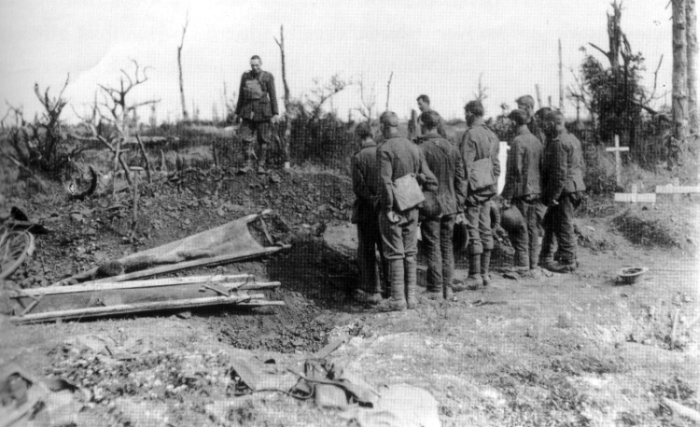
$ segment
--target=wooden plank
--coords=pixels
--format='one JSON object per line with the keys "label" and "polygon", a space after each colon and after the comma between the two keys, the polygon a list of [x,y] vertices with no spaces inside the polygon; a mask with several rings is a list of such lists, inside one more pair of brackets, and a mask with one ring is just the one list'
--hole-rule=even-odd
{"label": "wooden plank", "polygon": [[614,202],[629,203],[649,203],[656,204],[656,193],[615,193],[614,198]]}
{"label": "wooden plank", "polygon": [[31,314],[21,317],[11,317],[12,323],[26,323],[48,321],[60,319],[75,319],[146,312],[175,309],[193,308],[217,305],[224,305],[241,303],[247,301],[247,306],[254,306],[254,300],[264,298],[264,294],[252,294],[247,296],[229,297],[220,296],[218,297],[205,297],[182,300],[164,301],[134,304],[124,304],[102,307],[92,307],[51,312]]}
{"label": "wooden plank", "polygon": [[[281,286],[280,282],[248,282],[228,283],[203,281],[196,283],[185,283],[163,286],[149,287],[145,286],[122,288],[111,286],[110,288],[101,290],[97,288],[88,292],[69,293],[71,287],[59,288],[47,288],[51,290],[61,290],[55,293],[33,294],[29,291],[19,292],[11,298],[11,305],[15,313],[44,313],[102,305],[107,306],[129,304],[152,303],[162,301],[172,301],[214,296],[236,296],[243,295],[250,291],[261,291]],[[128,282],[110,285],[128,285]],[[35,303],[37,296],[41,297],[40,301]]]}
{"label": "wooden plank", "polygon": [[211,265],[254,258],[270,254],[279,251],[283,247],[268,247],[261,250],[252,250],[244,252],[240,252],[233,254],[228,254],[215,257],[201,259],[192,261],[182,262],[170,265],[166,265],[112,277],[91,282],[92,283],[100,283],[124,281],[177,271],[200,266]]}
{"label": "wooden plank", "polygon": [[152,287],[171,286],[196,283],[215,282],[225,282],[254,280],[256,276],[248,274],[242,274],[240,275],[214,275],[208,276],[204,275],[175,278],[169,278],[142,280],[123,282],[118,281],[96,282],[86,282],[80,285],[67,286],[63,287],[49,287],[29,289],[22,290],[23,294],[30,295],[54,295],[58,294],[88,292],[147,287]]}

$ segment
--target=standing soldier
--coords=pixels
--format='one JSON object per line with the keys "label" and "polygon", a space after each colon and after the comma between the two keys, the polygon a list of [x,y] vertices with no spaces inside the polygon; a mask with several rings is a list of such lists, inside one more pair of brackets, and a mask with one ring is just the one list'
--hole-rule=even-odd
{"label": "standing soldier", "polygon": [[469,255],[469,275],[463,287],[453,288],[456,292],[468,289],[477,289],[490,283],[489,269],[491,253],[494,246],[491,228],[490,209],[490,201],[497,193],[497,183],[500,172],[500,163],[498,158],[500,145],[499,139],[484,123],[484,109],[481,101],[475,100],[465,104],[465,116],[468,128],[463,136],[459,146],[460,153],[463,159],[468,185],[468,195],[465,203],[469,237],[468,251]]}
{"label": "standing soldier", "polygon": [[422,237],[427,249],[428,267],[426,296],[432,300],[444,298],[448,300],[452,298],[452,279],[454,267],[453,240],[455,218],[457,214],[462,212],[466,196],[466,184],[462,159],[458,151],[450,142],[439,135],[436,129],[440,121],[440,117],[434,110],[421,113],[422,135],[419,146],[429,168],[436,177],[438,185],[436,198],[439,209],[439,215],[424,219],[421,226]]}
{"label": "standing soldier", "polygon": [[243,148],[246,166],[239,171],[245,174],[252,170],[254,154],[253,142],[257,139],[260,146],[258,160],[258,173],[263,175],[266,171],[266,158],[268,145],[272,140],[272,123],[276,123],[279,115],[274,79],[272,74],[261,69],[262,62],[259,56],[255,55],[250,60],[251,70],[243,73],[240,84],[238,101],[235,109],[236,121],[242,121],[238,134],[243,141]]}
{"label": "standing soldier", "polygon": [[504,208],[508,209],[512,203],[520,212],[525,221],[526,233],[512,233],[511,240],[515,250],[515,266],[526,270],[533,269],[537,266],[540,246],[539,237],[541,233],[541,227],[544,208],[540,201],[541,189],[542,144],[530,131],[527,126],[528,120],[528,115],[524,110],[516,109],[511,112],[508,117],[514,124],[516,128],[516,136],[511,143],[507,161],[506,183],[502,195]]}
{"label": "standing soldier", "polygon": [[382,301],[378,307],[380,311],[398,311],[417,306],[417,263],[416,259],[417,249],[417,233],[418,211],[417,205],[401,210],[396,200],[397,188],[393,183],[398,179],[414,173],[419,184],[436,185],[436,179],[427,167],[418,147],[414,143],[400,135],[398,129],[398,118],[394,112],[386,111],[380,117],[381,131],[386,140],[377,149],[379,205],[380,207],[379,224],[385,258],[388,263],[389,281],[391,288],[391,298]]}
{"label": "standing soldier", "polygon": [[353,222],[357,223],[358,243],[358,263],[361,275],[361,287],[355,291],[354,298],[359,302],[367,302],[374,305],[381,301],[381,288],[377,273],[376,252],[377,248],[381,251],[381,238],[379,232],[379,219],[377,206],[378,200],[377,181],[377,146],[373,138],[371,127],[366,123],[361,123],[355,128],[355,133],[361,142],[361,149],[352,157],[352,169],[353,191],[357,197],[353,211]]}
{"label": "standing soldier", "polygon": [[417,99],[418,109],[423,113],[432,111],[436,113],[439,120],[436,126],[436,131],[442,138],[447,139],[447,133],[446,133],[444,121],[440,115],[431,108],[430,103],[430,98],[426,94],[421,94]]}
{"label": "standing soldier", "polygon": [[545,136],[535,117],[535,103],[534,98],[530,95],[524,95],[516,99],[517,109],[523,110],[527,115],[527,119],[526,123],[528,128],[533,135],[539,140],[543,146],[545,142]]}
{"label": "standing soldier", "polygon": [[[543,203],[548,207],[545,219],[545,235],[542,251],[542,257],[544,265],[549,270],[562,273],[573,272],[577,268],[576,251],[576,238],[574,232],[574,211],[581,201],[585,190],[583,179],[583,160],[580,142],[577,138],[566,131],[563,115],[557,111],[551,111],[544,114],[544,129],[547,139],[545,148],[542,174],[543,178]],[[558,262],[554,262],[554,237],[556,237],[560,258]]]}

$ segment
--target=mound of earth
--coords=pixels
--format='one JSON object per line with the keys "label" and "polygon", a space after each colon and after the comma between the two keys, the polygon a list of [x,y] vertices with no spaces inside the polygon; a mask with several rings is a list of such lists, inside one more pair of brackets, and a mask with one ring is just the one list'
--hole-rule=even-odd
{"label": "mound of earth", "polygon": [[612,226],[630,241],[635,244],[665,248],[677,247],[687,252],[693,253],[697,252],[700,235],[700,226],[697,205],[692,203],[657,203],[653,209],[629,209],[612,219]]}

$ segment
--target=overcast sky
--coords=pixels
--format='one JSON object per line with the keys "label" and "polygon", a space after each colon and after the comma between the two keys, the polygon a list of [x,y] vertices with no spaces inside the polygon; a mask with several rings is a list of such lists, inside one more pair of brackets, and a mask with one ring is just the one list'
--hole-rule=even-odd
{"label": "overcast sky", "polygon": [[[606,12],[611,10],[608,0],[544,0],[378,1],[360,0],[346,1],[170,0],[166,1],[2,0],[0,4],[0,118],[7,112],[6,101],[15,106],[23,106],[29,118],[40,106],[33,93],[34,82],[58,90],[69,72],[72,80],[65,94],[80,114],[92,100],[98,84],[115,85],[119,78],[119,69],[131,67],[130,58],[150,67],[149,81],[136,89],[132,100],[162,99],[157,108],[158,121],[176,119],[181,113],[176,55],[185,18],[189,12],[189,25],[183,49],[183,66],[187,106],[191,115],[193,102],[199,109],[201,118],[211,118],[213,109],[223,112],[224,82],[230,92],[237,90],[241,73],[249,68],[249,57],[257,53],[263,60],[263,68],[274,74],[280,98],[282,93],[280,52],[273,38],[279,36],[279,25],[284,24],[288,79],[293,97],[308,94],[315,78],[326,79],[337,73],[348,80],[362,77],[368,90],[374,88],[377,107],[383,110],[386,100],[386,85],[390,72],[394,71],[389,107],[401,116],[407,116],[420,93],[429,94],[434,108],[447,118],[461,117],[464,103],[474,97],[480,73],[487,88],[486,115],[497,115],[502,102],[514,108],[514,98],[527,93],[534,95],[534,85],[539,83],[545,104],[548,96],[558,103],[558,71],[557,38],[562,38],[566,85],[573,82],[569,67],[577,68],[584,56],[578,49],[589,42],[607,48]],[[627,0],[621,22],[634,51],[642,52],[648,63],[644,83],[651,86],[655,68],[662,53],[665,57],[659,75],[660,90],[670,90],[672,64],[670,8],[666,9],[667,0]],[[332,105],[345,118],[348,110],[359,105],[359,92],[356,85],[337,95]],[[139,114],[146,120],[151,112],[145,107]],[[66,119],[75,120],[74,112],[67,108]]]}

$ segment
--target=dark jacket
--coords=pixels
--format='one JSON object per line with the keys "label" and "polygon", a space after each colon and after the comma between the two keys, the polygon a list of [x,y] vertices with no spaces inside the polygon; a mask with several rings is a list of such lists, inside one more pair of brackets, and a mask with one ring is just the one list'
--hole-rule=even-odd
{"label": "dark jacket", "polygon": [[377,149],[377,158],[378,174],[377,178],[379,195],[379,203],[381,210],[385,211],[392,210],[394,206],[393,182],[397,179],[412,173],[429,185],[437,186],[437,181],[435,177],[428,167],[418,146],[409,140],[403,137],[393,137],[382,143]]}
{"label": "dark jacket", "polygon": [[[235,114],[243,119],[257,121],[269,121],[272,116],[279,114],[275,87],[274,76],[270,73],[262,70],[259,76],[254,75],[251,71],[247,71],[242,74],[239,90],[238,101],[236,107]],[[246,90],[247,82],[257,79],[264,95],[258,99],[252,99]]]}
{"label": "dark jacket", "polygon": [[503,199],[508,200],[541,193],[541,176],[543,145],[527,128],[519,130],[511,144],[507,159],[506,180],[502,195]]}
{"label": "dark jacket", "polygon": [[[468,182],[470,174],[474,174],[474,162],[490,156],[492,162],[493,174],[496,181],[500,175],[500,162],[498,157],[500,148],[500,142],[497,136],[482,122],[475,123],[466,130],[459,145],[459,149],[463,160],[466,173],[465,178]],[[497,194],[497,182],[493,185],[474,194],[469,188],[467,197],[467,201],[472,204],[480,203],[490,199]]]}
{"label": "dark jacket", "polygon": [[533,116],[528,124],[527,122],[527,126],[531,133],[538,139],[542,146],[544,146],[546,139],[545,135],[543,131],[538,124],[535,118]]}
{"label": "dark jacket", "polygon": [[576,137],[563,130],[557,136],[548,139],[544,151],[543,168],[542,172],[543,194],[543,202],[548,205],[551,201],[559,199],[562,195],[586,190],[583,181],[583,160],[580,142]]}
{"label": "dark jacket", "polygon": [[351,159],[352,173],[353,191],[357,198],[363,202],[375,203],[378,194],[377,163],[377,145],[373,141],[364,143],[361,149]]}
{"label": "dark jacket", "polygon": [[419,146],[430,170],[435,176],[438,182],[437,199],[442,215],[447,215],[458,213],[463,206],[466,198],[467,186],[462,159],[457,149],[447,140],[440,136],[437,132],[432,132],[421,137]]}

